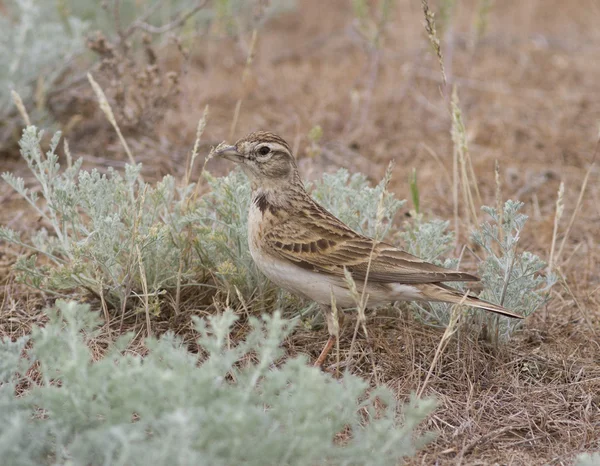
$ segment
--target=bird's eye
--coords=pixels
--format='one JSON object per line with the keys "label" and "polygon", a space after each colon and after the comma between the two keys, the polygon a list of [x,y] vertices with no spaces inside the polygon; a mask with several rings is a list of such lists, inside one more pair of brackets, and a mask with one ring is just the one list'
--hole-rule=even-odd
{"label": "bird's eye", "polygon": [[258,149],[258,154],[259,154],[264,156],[270,153],[270,148],[267,146],[263,146]]}

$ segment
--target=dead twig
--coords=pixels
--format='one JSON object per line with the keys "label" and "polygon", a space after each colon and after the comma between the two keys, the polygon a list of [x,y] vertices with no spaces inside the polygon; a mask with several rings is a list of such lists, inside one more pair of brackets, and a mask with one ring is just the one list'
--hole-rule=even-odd
{"label": "dead twig", "polygon": [[203,0],[187,11],[178,13],[171,22],[160,26],[154,26],[144,21],[136,20],[132,26],[134,30],[136,29],[140,29],[152,34],[163,34],[172,30],[182,25],[190,18],[206,6],[208,2],[207,0]]}

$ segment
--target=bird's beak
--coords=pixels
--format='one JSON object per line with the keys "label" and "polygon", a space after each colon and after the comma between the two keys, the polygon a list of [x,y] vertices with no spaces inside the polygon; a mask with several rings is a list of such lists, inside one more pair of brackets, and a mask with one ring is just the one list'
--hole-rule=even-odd
{"label": "bird's beak", "polygon": [[243,159],[242,155],[238,151],[235,146],[230,146],[224,145],[226,146],[219,147],[215,150],[214,155],[219,156],[231,161],[240,163]]}

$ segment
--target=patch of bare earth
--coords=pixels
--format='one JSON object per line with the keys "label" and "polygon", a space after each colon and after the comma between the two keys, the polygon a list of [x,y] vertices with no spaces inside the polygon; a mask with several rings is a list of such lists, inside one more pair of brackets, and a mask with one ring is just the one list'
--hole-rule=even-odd
{"label": "patch of bare earth", "polygon": [[[189,45],[188,59],[169,46],[158,53],[160,67],[179,73],[179,93],[150,131],[128,137],[151,178],[170,173],[183,178],[184,163],[205,105],[211,105],[203,150],[229,137],[236,103],[242,98],[234,139],[258,128],[278,132],[291,141],[305,177],[312,177],[341,167],[364,172],[377,181],[391,158],[397,161],[392,188],[400,198],[409,198],[408,175],[416,167],[423,211],[430,215],[453,220],[449,87],[443,87],[438,64],[424,33],[421,1],[396,1],[376,67],[352,25],[353,17],[347,1],[300,1],[298,12],[273,19],[259,31],[256,54],[248,80],[242,83],[250,35],[235,39],[203,39]],[[493,2],[485,35],[474,42],[477,2],[459,2],[452,26],[441,34],[448,80],[457,87],[466,124],[471,155],[484,204],[495,204],[494,163],[499,162],[503,198],[524,200],[529,219],[520,247],[549,258],[556,200],[560,181],[565,182],[565,210],[559,231],[558,244],[562,241],[594,152],[600,120],[600,64],[598,60],[600,7],[596,1],[565,2],[557,0],[510,1]],[[461,328],[440,358],[424,391],[440,401],[424,427],[438,435],[410,464],[514,465],[569,464],[576,453],[600,449],[600,185],[600,164],[596,164],[558,263],[565,280],[554,288],[551,303],[526,320],[522,333],[496,349],[474,337],[468,328]],[[348,361],[352,324],[343,333],[340,358],[354,373],[391,387],[402,401],[422,386],[443,332],[417,323],[404,311],[369,316],[370,347],[359,333],[358,348]],[[0,335],[15,337],[29,331],[32,324],[44,321],[40,310],[48,299],[16,285],[9,269],[19,251],[0,244]],[[84,155],[86,167],[122,166],[127,157],[101,117],[83,111],[79,124],[64,116],[66,134],[76,155]],[[22,230],[36,226],[38,221],[4,184],[0,185],[1,223]],[[189,314],[212,311],[209,305],[189,295],[182,315],[153,321],[155,334],[172,329],[192,340]],[[315,358],[327,337],[326,332],[299,329],[285,344],[290,355],[303,353]],[[141,341],[145,333],[143,318],[132,317],[122,322],[116,316],[98,341],[98,354],[124,327],[136,330]],[[307,156],[307,132],[317,123],[325,129],[321,155]],[[26,175],[24,164],[14,158],[4,168]],[[209,170],[222,174],[231,167],[211,160]],[[82,102],[92,94],[83,88],[74,91]],[[465,268],[473,267],[474,257],[466,257]],[[459,227],[463,241],[468,235],[463,223]],[[145,351],[141,345],[131,351]]]}

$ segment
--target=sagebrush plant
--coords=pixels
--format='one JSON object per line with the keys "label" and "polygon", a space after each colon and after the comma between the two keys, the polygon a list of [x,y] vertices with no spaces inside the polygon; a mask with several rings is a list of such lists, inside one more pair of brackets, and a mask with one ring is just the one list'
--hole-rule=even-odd
{"label": "sagebrush plant", "polygon": [[406,251],[429,262],[442,263],[441,259],[445,256],[453,249],[454,241],[454,233],[448,230],[449,226],[449,221],[434,219],[425,222],[424,214],[415,214],[410,222],[406,222],[404,231],[398,233],[397,236],[402,239]]}
{"label": "sagebrush plant", "polygon": [[[229,335],[236,318],[231,310],[205,320],[196,318],[198,353],[191,353],[173,333],[145,340],[149,353],[143,357],[125,350],[133,335],[124,335],[108,348],[103,358],[95,358],[88,345],[98,328],[98,314],[90,311],[89,306],[60,300],[56,307],[47,311],[51,321],[43,328],[35,328],[30,337],[0,341],[0,456],[4,464],[17,465],[65,464],[80,465],[261,465],[270,464],[293,465],[394,465],[413,453],[431,436],[415,434],[415,429],[434,407],[433,400],[413,400],[402,408],[402,424],[398,420],[398,407],[391,390],[381,387],[370,391],[366,381],[349,374],[338,380],[309,365],[303,356],[279,363],[283,352],[279,346],[294,326],[278,314],[250,319],[250,329],[245,339],[232,345]],[[29,378],[27,370],[35,365],[36,377]]]}
{"label": "sagebrush plant", "polygon": [[[528,217],[519,210],[524,206],[521,202],[509,200],[502,206],[502,211],[483,205],[482,209],[491,219],[482,223],[479,228],[472,232],[471,239],[483,252],[478,269],[484,290],[478,295],[483,299],[503,306],[526,317],[544,304],[548,300],[550,288],[555,284],[557,277],[551,273],[545,273],[546,263],[536,255],[519,249],[519,239]],[[456,259],[442,259],[453,247],[454,235],[448,231],[449,222],[435,220],[424,222],[419,214],[401,235],[408,252],[445,267],[456,268],[460,262]],[[507,339],[515,330],[522,325],[522,321],[491,315],[483,310],[471,309],[472,314],[487,325],[493,338]],[[447,326],[451,315],[451,304],[443,303],[430,303],[426,305],[419,303],[413,303],[420,317],[430,324]],[[451,284],[459,289],[465,290],[465,284]]]}
{"label": "sagebrush plant", "polygon": [[237,290],[247,299],[257,296],[263,296],[271,292],[273,288],[265,277],[257,269],[250,254],[247,238],[247,226],[248,212],[251,199],[251,189],[247,178],[240,169],[235,169],[228,176],[217,178],[204,171],[204,177],[211,190],[203,196],[197,207],[185,217],[185,221],[192,227],[195,233],[194,246],[198,256],[206,267],[217,278],[221,288],[235,297]]}
{"label": "sagebrush plant", "polygon": [[[459,261],[453,258],[447,258],[454,245],[454,233],[448,230],[449,222],[437,219],[426,221],[422,213],[418,214],[415,212],[411,221],[405,223],[405,229],[397,235],[404,249],[411,254],[415,255],[429,262],[448,268],[456,269]],[[445,327],[449,324],[452,314],[452,304],[432,302],[426,303],[413,302],[411,306],[415,311],[418,318],[429,325]],[[462,290],[462,283],[453,283],[452,286]]]}
{"label": "sagebrush plant", "polygon": [[[2,4],[7,10],[0,15],[0,28],[3,32],[0,36],[0,72],[0,120],[4,120],[13,108],[11,94],[11,90],[16,90],[26,102],[30,102],[36,92],[40,97],[49,89],[64,70],[73,56],[81,52],[85,46],[85,34],[88,29],[88,23],[61,10],[57,6],[58,2],[34,0],[8,0]],[[43,102],[36,102],[36,109],[43,110]]]}
{"label": "sagebrush plant", "polygon": [[[183,247],[175,236],[183,228],[182,201],[186,190],[177,188],[174,178],[167,176],[154,187],[139,181],[140,166],[126,166],[123,176],[110,167],[105,175],[95,170],[89,171],[81,170],[81,160],[61,172],[56,151],[60,140],[60,132],[53,137],[45,156],[40,147],[43,134],[34,127],[27,127],[20,142],[21,152],[37,182],[42,198],[38,197],[36,190],[25,187],[24,181],[7,172],[2,175],[3,179],[25,199],[50,227],[50,233],[44,227],[37,231],[28,244],[21,241],[19,233],[0,226],[0,238],[30,249],[34,255],[20,257],[15,266],[20,280],[33,287],[48,292],[59,293],[76,288],[83,288],[104,299],[115,307],[122,307],[133,294],[142,292],[142,269],[148,288],[147,293],[154,299],[166,288],[175,286]],[[185,272],[184,279],[193,274],[194,266],[191,262]],[[43,256],[45,261],[38,261],[38,256]]]}
{"label": "sagebrush plant", "polygon": [[596,466],[600,464],[600,451],[595,453],[585,453],[578,456],[577,459],[576,466]]}
{"label": "sagebrush plant", "polygon": [[[372,188],[365,174],[357,173],[351,174],[345,169],[340,169],[333,174],[323,174],[322,179],[314,182],[313,186],[308,186],[309,191],[316,200],[354,230],[364,235],[372,237],[385,238],[392,227],[394,218],[399,209],[404,205],[405,201],[396,199],[394,195],[385,190],[385,179]],[[376,213],[383,194],[382,206],[383,210],[382,218],[378,219]]]}
{"label": "sagebrush plant", "polygon": [[[500,304],[526,317],[548,301],[550,288],[558,281],[556,276],[553,272],[544,273],[547,264],[536,255],[529,252],[520,250],[519,240],[528,217],[520,211],[524,204],[518,201],[509,200],[504,203],[502,211],[485,205],[482,209],[490,218],[492,222],[483,222],[478,229],[472,233],[472,241],[484,250],[484,257],[479,266],[479,272],[483,285],[480,297],[496,304]],[[521,322],[511,319],[498,317],[497,328],[493,329],[502,338],[509,336],[516,327],[520,326]],[[483,316],[480,311],[480,316],[489,319],[489,315]],[[496,319],[496,315],[490,318]]]}

